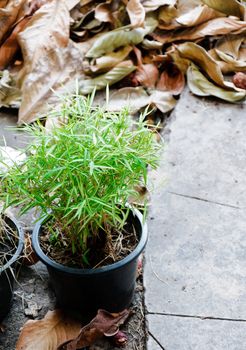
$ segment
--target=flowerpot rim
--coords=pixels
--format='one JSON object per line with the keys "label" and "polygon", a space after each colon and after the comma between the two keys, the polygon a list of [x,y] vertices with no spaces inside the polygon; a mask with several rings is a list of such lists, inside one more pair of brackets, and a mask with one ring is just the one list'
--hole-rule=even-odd
{"label": "flowerpot rim", "polygon": [[32,245],[35,252],[38,256],[41,261],[47,266],[56,269],[62,273],[67,273],[80,276],[93,275],[99,274],[106,273],[110,271],[118,269],[125,265],[129,263],[141,254],[146,245],[148,237],[147,225],[146,221],[143,223],[143,216],[138,209],[131,207],[130,208],[133,214],[139,222],[141,229],[141,234],[140,239],[137,245],[131,253],[119,261],[112,264],[101,267],[95,268],[76,268],[63,265],[57,262],[50,258],[44,253],[42,249],[38,238],[40,234],[42,225],[46,218],[42,218],[35,224],[32,235]]}
{"label": "flowerpot rim", "polygon": [[24,247],[24,232],[21,225],[19,223],[15,218],[11,216],[11,217],[5,214],[3,217],[4,221],[6,218],[12,222],[16,228],[18,236],[18,243],[17,248],[11,259],[6,262],[1,268],[0,266],[0,274],[9,268],[16,262],[20,255]]}

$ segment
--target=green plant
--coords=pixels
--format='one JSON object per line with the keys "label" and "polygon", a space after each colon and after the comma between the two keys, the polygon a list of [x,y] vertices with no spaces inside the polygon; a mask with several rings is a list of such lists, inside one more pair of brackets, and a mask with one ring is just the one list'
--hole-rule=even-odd
{"label": "green plant", "polygon": [[49,133],[41,123],[26,127],[27,131],[34,137],[34,141],[26,150],[28,157],[22,165],[15,164],[11,166],[7,174],[0,179],[1,191],[0,198],[4,200],[5,207],[20,205],[23,213],[34,207],[39,207],[43,214],[51,217],[53,225],[49,227],[50,233],[50,242],[55,245],[62,241],[71,249],[72,253],[79,252],[85,257],[88,250],[88,239],[97,239],[103,232],[110,233],[109,227],[114,226],[122,229],[127,219],[126,204],[129,196],[137,196],[136,186],[147,181],[147,164],[154,168],[157,166],[159,145],[155,140],[153,133],[147,128],[142,116],[138,122],[133,121],[126,108],[119,113],[107,112],[102,108],[92,106],[93,98],[75,95],[66,98],[58,112],[50,111],[50,117],[60,116],[62,120],[66,119],[66,123],[61,123]]}

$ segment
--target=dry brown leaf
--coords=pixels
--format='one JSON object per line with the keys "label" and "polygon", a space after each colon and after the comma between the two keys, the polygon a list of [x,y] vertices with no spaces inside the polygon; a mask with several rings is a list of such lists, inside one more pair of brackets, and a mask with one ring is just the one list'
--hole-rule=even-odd
{"label": "dry brown leaf", "polygon": [[215,60],[210,56],[204,48],[194,43],[190,42],[186,42],[178,46],[177,49],[181,57],[188,59],[195,63],[200,67],[201,67],[206,74],[218,85],[222,87],[234,91],[235,87],[232,83],[224,81],[222,73],[219,66]]}
{"label": "dry brown leaf", "polygon": [[156,10],[162,6],[169,5],[174,6],[176,4],[177,0],[143,0],[142,3],[146,13],[149,12],[155,11]]}
{"label": "dry brown leaf", "polygon": [[6,6],[5,8],[0,8],[0,29],[1,27],[0,34],[0,44],[6,33],[10,30],[11,31],[13,25],[17,19],[19,14],[22,10],[26,0],[18,0],[14,1],[9,1]]}
{"label": "dry brown leaf", "polygon": [[58,346],[68,340],[72,339],[78,335],[80,331],[81,327],[80,323],[72,319],[67,317],[61,310],[56,310],[52,311],[49,311],[46,315],[43,320],[30,320],[26,322],[22,330],[16,345],[16,350],[56,350]]}
{"label": "dry brown leaf", "polygon": [[109,3],[102,3],[98,5],[97,5],[95,9],[95,19],[96,19],[101,22],[106,22],[113,23],[114,21],[114,19],[112,13],[111,7]]}
{"label": "dry brown leaf", "polygon": [[232,103],[239,101],[245,98],[246,92],[245,90],[238,88],[233,89],[235,90],[228,90],[214,84],[207,79],[199,70],[197,66],[192,63],[187,71],[187,79],[188,85],[192,93],[199,96],[207,96],[211,95]]}
{"label": "dry brown leaf", "polygon": [[87,325],[82,328],[78,336],[74,339],[66,342],[60,346],[59,346],[57,350],[74,350],[89,346],[95,343],[95,341],[101,338],[105,335],[108,336],[112,336],[116,334],[119,330],[119,326],[123,324],[129,315],[129,311],[125,310],[119,313],[110,313],[104,310],[99,309],[97,314],[95,318]]}
{"label": "dry brown leaf", "polygon": [[69,38],[69,13],[66,4],[61,1],[55,0],[41,7],[34,15],[23,32],[19,36],[19,42],[22,50],[24,61],[24,66],[20,73],[19,82],[22,92],[22,103],[19,112],[19,123],[27,122],[31,122],[40,117],[48,108],[48,103],[52,103],[56,102],[58,98],[53,95],[51,88],[58,92],[65,90],[69,92],[72,84],[75,87],[74,79],[79,71],[82,75],[82,56],[79,50],[73,42]]}
{"label": "dry brown leaf", "polygon": [[8,2],[8,0],[0,0],[0,8],[2,8],[6,6]]}
{"label": "dry brown leaf", "polygon": [[158,79],[159,75],[159,73],[158,69],[154,63],[149,63],[151,64],[144,64],[138,68],[136,73],[135,76],[136,80],[143,86],[151,88],[154,88]]}
{"label": "dry brown leaf", "polygon": [[95,60],[94,64],[90,66],[90,70],[93,72],[102,72],[110,69],[121,62],[126,59],[129,54],[132,50],[132,46],[125,46],[125,47],[121,49],[116,52],[113,52],[96,59]]}
{"label": "dry brown leaf", "polygon": [[214,49],[210,50],[209,51],[209,55],[216,60],[216,61],[220,68],[222,73],[225,74],[239,72],[245,69],[246,67],[246,60],[241,60],[239,59],[237,60],[228,55],[218,51],[218,54],[217,51]]}
{"label": "dry brown leaf", "polygon": [[[127,107],[130,113],[134,114],[136,113],[142,108],[148,105],[150,100],[149,96],[143,87],[125,87],[112,92],[109,99],[106,109],[109,111],[118,111],[125,107]],[[95,100],[96,105],[97,103],[101,104],[105,103],[103,98],[97,94]]]}
{"label": "dry brown leaf", "polygon": [[3,44],[0,48],[0,70],[2,70],[6,67],[11,63],[19,48],[20,48],[17,39],[17,34],[23,30],[30,19],[30,17],[24,17],[16,26],[11,34]]}
{"label": "dry brown leaf", "polygon": [[126,7],[126,10],[129,16],[131,25],[134,28],[139,27],[143,27],[145,19],[145,11],[143,5],[142,5],[140,0],[129,0]]}
{"label": "dry brown leaf", "polygon": [[157,89],[163,91],[167,91],[171,93],[172,95],[176,95],[180,94],[183,90],[185,85],[185,81],[184,74],[173,64],[171,64],[161,75],[157,85]]}
{"label": "dry brown leaf", "polygon": [[178,11],[176,7],[177,6],[173,6],[169,5],[170,6],[165,6],[161,7],[158,13],[158,19],[160,23],[159,24],[159,28],[164,29],[166,28],[169,29],[175,28],[177,24],[174,20],[177,17]]}
{"label": "dry brown leaf", "polygon": [[176,33],[166,33],[161,34],[159,33],[152,33],[153,38],[163,43],[169,43],[182,40],[195,40],[200,39],[206,36],[221,35],[225,35],[229,33],[234,34],[238,34],[243,33],[246,29],[246,22],[242,21],[232,18],[224,17],[216,18],[199,25],[199,26],[189,29],[184,30],[178,34]]}
{"label": "dry brown leaf", "polygon": [[65,0],[67,6],[69,10],[71,10],[81,1],[79,0]]}
{"label": "dry brown leaf", "polygon": [[[182,26],[176,19],[183,16],[188,16],[190,22],[189,13],[191,12],[198,7],[202,5],[200,0],[179,0],[175,5],[175,6],[164,7],[160,8],[159,13],[159,18],[160,22],[159,24],[159,28],[167,30],[170,30],[178,28]],[[166,20],[167,15],[169,18],[168,22]],[[173,17],[172,20],[170,17]],[[174,9],[171,8],[173,7]]]}
{"label": "dry brown leaf", "polygon": [[177,102],[176,98],[175,100],[174,98],[170,92],[165,91],[153,90],[151,95],[150,96],[150,105],[151,105],[158,108],[162,113],[166,113],[171,111],[175,106]]}
{"label": "dry brown leaf", "polygon": [[244,19],[245,8],[243,4],[236,0],[210,0],[202,0],[204,4],[205,3],[208,6],[229,16],[235,16],[241,19]]}
{"label": "dry brown leaf", "polygon": [[198,25],[214,18],[221,17],[225,16],[221,13],[212,9],[205,5],[206,6],[199,5],[187,13],[183,14],[176,18],[176,22],[183,26],[189,27],[193,26]]}
{"label": "dry brown leaf", "polygon": [[239,55],[239,51],[242,44],[244,40],[245,36],[246,35],[237,35],[239,36],[231,35],[227,35],[217,41],[215,45],[215,48],[231,56],[232,58],[237,59]]}
{"label": "dry brown leaf", "polygon": [[158,79],[159,75],[159,72],[157,66],[153,63],[143,64],[142,62],[142,58],[141,51],[136,47],[134,47],[134,52],[136,55],[138,64],[136,73],[135,75],[135,79],[143,86],[151,88],[154,88]]}
{"label": "dry brown leaf", "polygon": [[242,47],[239,49],[238,58],[239,60],[246,61],[246,47],[244,47],[246,46]]}

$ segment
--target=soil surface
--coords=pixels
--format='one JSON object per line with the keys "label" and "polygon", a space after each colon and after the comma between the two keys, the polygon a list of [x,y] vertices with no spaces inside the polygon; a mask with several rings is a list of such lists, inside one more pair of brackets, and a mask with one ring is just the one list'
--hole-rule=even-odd
{"label": "soil surface", "polygon": [[[46,268],[40,261],[38,263],[30,267],[23,266],[20,271],[18,276],[18,280],[15,285],[13,304],[10,312],[3,322],[3,326],[0,329],[6,328],[0,335],[0,350],[14,350],[21,328],[28,319],[42,319],[48,310],[54,310],[55,306],[55,297],[49,285],[49,280]],[[121,329],[128,335],[128,342],[125,348],[129,350],[146,350],[146,336],[144,310],[144,304],[143,300],[144,294],[142,280],[142,273],[137,280],[137,284],[135,296],[131,308],[132,314],[126,323]],[[106,337],[96,344],[88,348],[88,350],[115,350],[120,348],[114,346]]]}

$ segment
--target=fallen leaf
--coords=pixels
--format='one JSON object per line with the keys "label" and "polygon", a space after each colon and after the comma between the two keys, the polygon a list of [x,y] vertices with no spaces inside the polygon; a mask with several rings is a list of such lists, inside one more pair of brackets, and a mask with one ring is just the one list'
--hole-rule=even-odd
{"label": "fallen leaf", "polygon": [[133,65],[132,61],[123,61],[105,74],[97,76],[96,78],[90,79],[85,79],[80,81],[79,86],[79,90],[81,94],[86,94],[84,95],[91,93],[96,89],[96,90],[100,90],[106,88],[106,86],[110,86],[121,80],[135,70],[137,68]]}
{"label": "fallen leaf", "polygon": [[246,69],[246,61],[239,60],[235,59],[228,54],[225,53],[217,49],[215,49],[216,52],[219,58],[229,65],[231,67],[231,71],[241,71],[245,69]]}
{"label": "fallen leaf", "polygon": [[150,96],[150,104],[157,107],[162,113],[166,113],[171,111],[175,106],[177,102],[177,100],[175,100],[170,92],[154,90]]}
{"label": "fallen leaf", "polygon": [[154,11],[160,7],[167,5],[175,6],[174,5],[176,4],[177,0],[146,0],[142,1],[143,6],[146,12],[150,12]]}
{"label": "fallen leaf", "polygon": [[239,51],[242,44],[245,38],[245,37],[244,33],[243,35],[227,35],[218,40],[215,45],[215,49],[219,50],[224,53],[231,56],[232,58],[237,59],[239,55]]}
{"label": "fallen leaf", "polygon": [[222,12],[229,16],[235,16],[241,19],[244,19],[245,8],[243,4],[236,0],[231,0],[227,1],[223,0],[202,0],[203,4],[204,3],[215,10]]}
{"label": "fallen leaf", "polygon": [[175,28],[177,26],[178,26],[176,21],[175,20],[177,16],[178,12],[178,11],[176,6],[168,5],[170,6],[164,6],[159,9],[158,16],[159,23],[158,27],[162,29],[167,29],[167,30]]}
{"label": "fallen leaf", "polygon": [[159,42],[154,40],[144,39],[141,44],[141,46],[145,49],[149,50],[156,49],[161,49],[163,46],[163,44]]}
{"label": "fallen leaf", "polygon": [[74,350],[79,349],[83,347],[89,346],[95,343],[95,341],[101,338],[105,335],[112,336],[118,333],[119,326],[123,324],[129,315],[129,311],[125,310],[119,313],[112,314],[104,310],[99,309],[97,314],[95,318],[87,325],[82,328],[79,334],[75,339],[68,341],[63,344],[59,346],[57,350]]}
{"label": "fallen leaf", "polygon": [[185,58],[190,60],[203,69],[203,70],[214,82],[220,86],[230,90],[234,90],[235,86],[230,82],[225,81],[219,66],[215,60],[209,55],[203,47],[194,43],[190,42],[186,42],[178,46],[177,49],[181,57]]}
{"label": "fallen leaf", "polygon": [[103,56],[96,59],[95,60],[94,64],[89,67],[92,72],[99,72],[103,71],[108,70],[121,62],[126,59],[129,54],[132,50],[132,46],[126,46],[116,52],[113,52]]}
{"label": "fallen leaf", "polygon": [[24,5],[26,0],[17,0],[15,1],[8,1],[5,8],[0,8],[0,29],[1,27],[0,34],[0,44],[6,33],[10,30],[12,26],[15,22]]}
{"label": "fallen leaf", "polygon": [[140,0],[129,0],[126,7],[126,10],[129,16],[131,25],[134,28],[139,27],[143,27],[145,19],[145,11],[143,5],[142,5]]}
{"label": "fallen leaf", "polygon": [[69,10],[69,11],[73,9],[80,1],[81,0],[65,0],[67,6]]}
{"label": "fallen leaf", "polygon": [[225,35],[229,33],[234,34],[238,34],[243,33],[246,29],[246,22],[242,21],[232,18],[224,17],[216,18],[208,21],[197,26],[197,27],[186,29],[179,33],[166,33],[166,32],[162,34],[158,33],[152,33],[151,35],[154,39],[159,41],[162,43],[170,43],[175,41],[186,40],[196,40],[207,36],[220,35]]}
{"label": "fallen leaf", "polygon": [[180,94],[183,90],[185,85],[185,80],[184,75],[178,68],[178,67],[173,64],[172,64],[166,68],[162,73],[159,80],[157,85],[157,89],[163,91],[169,91],[172,95],[176,95]]}
{"label": "fallen leaf", "polygon": [[[137,112],[142,108],[148,105],[150,100],[149,96],[145,90],[141,87],[126,87],[115,91],[111,93],[106,109],[110,111],[118,111],[125,107],[127,107],[129,111],[131,114],[135,114]],[[97,97],[96,95],[95,102],[97,101]]]}
{"label": "fallen leaf", "polygon": [[175,19],[177,23],[178,23],[183,26],[189,27],[201,24],[201,23],[206,22],[211,19],[223,16],[223,14],[216,11],[212,9],[205,5],[206,6],[199,5],[187,13],[181,15]]}
{"label": "fallen leaf", "polygon": [[0,0],[0,8],[2,8],[6,6],[8,2],[8,0]]}
{"label": "fallen leaf", "polygon": [[227,101],[230,102],[236,102],[243,99],[246,95],[246,91],[241,89],[239,89],[236,91],[230,91],[226,90],[221,87],[217,86],[212,83],[199,71],[198,67],[193,64],[188,68],[187,73],[187,80],[189,88],[193,94],[200,96],[210,96],[208,95],[214,96]]}
{"label": "fallen leaf", "polygon": [[6,68],[12,61],[18,50],[20,48],[17,39],[17,34],[23,30],[30,19],[29,17],[25,17],[18,23],[11,34],[3,44],[0,48],[0,70],[2,70]]}
{"label": "fallen leaf", "polygon": [[101,22],[106,22],[113,23],[114,21],[114,19],[112,15],[111,8],[110,4],[108,3],[102,3],[98,5],[97,5],[95,9],[95,19],[96,19]]}
{"label": "fallen leaf", "polygon": [[138,48],[134,47],[134,52],[136,55],[138,63],[137,70],[135,75],[135,79],[143,86],[151,88],[154,88],[158,79],[159,75],[159,72],[157,67],[154,63],[144,64],[142,62],[142,57],[141,52]]}
{"label": "fallen leaf", "polygon": [[144,64],[138,68],[136,73],[135,76],[136,79],[142,86],[150,88],[154,88],[158,79],[159,76],[159,72],[157,66],[153,63],[149,63],[151,64]]}
{"label": "fallen leaf", "polygon": [[23,327],[16,345],[16,350],[36,350],[40,349],[52,350],[56,350],[58,346],[68,340],[72,339],[78,335],[80,331],[81,325],[80,323],[69,318],[60,310],[56,310],[52,311],[49,311],[46,315],[42,320],[31,320],[27,321]]}
{"label": "fallen leaf", "polygon": [[83,58],[80,51],[76,46],[69,38],[69,13],[65,2],[54,0],[41,7],[33,16],[26,27],[24,31],[20,33],[18,38],[22,50],[24,61],[24,65],[19,75],[18,83],[21,87],[22,95],[22,101],[19,113],[19,123],[27,122],[31,122],[40,117],[47,110],[49,102],[53,103],[57,101],[57,97],[53,102],[54,95],[51,88],[59,92],[59,88],[66,90],[67,84],[71,84],[77,73],[80,72],[80,78],[82,71],[82,62]]}
{"label": "fallen leaf", "polygon": [[95,41],[89,51],[87,52],[86,57],[96,58],[113,51],[118,48],[122,46],[133,45],[139,44],[147,34],[153,31],[157,24],[155,20],[150,19],[144,28],[139,28],[128,30],[124,28],[120,28],[109,32],[102,35]]}
{"label": "fallen leaf", "polygon": [[233,77],[233,83],[239,88],[246,90],[246,74],[242,72],[240,72],[236,73]]}

